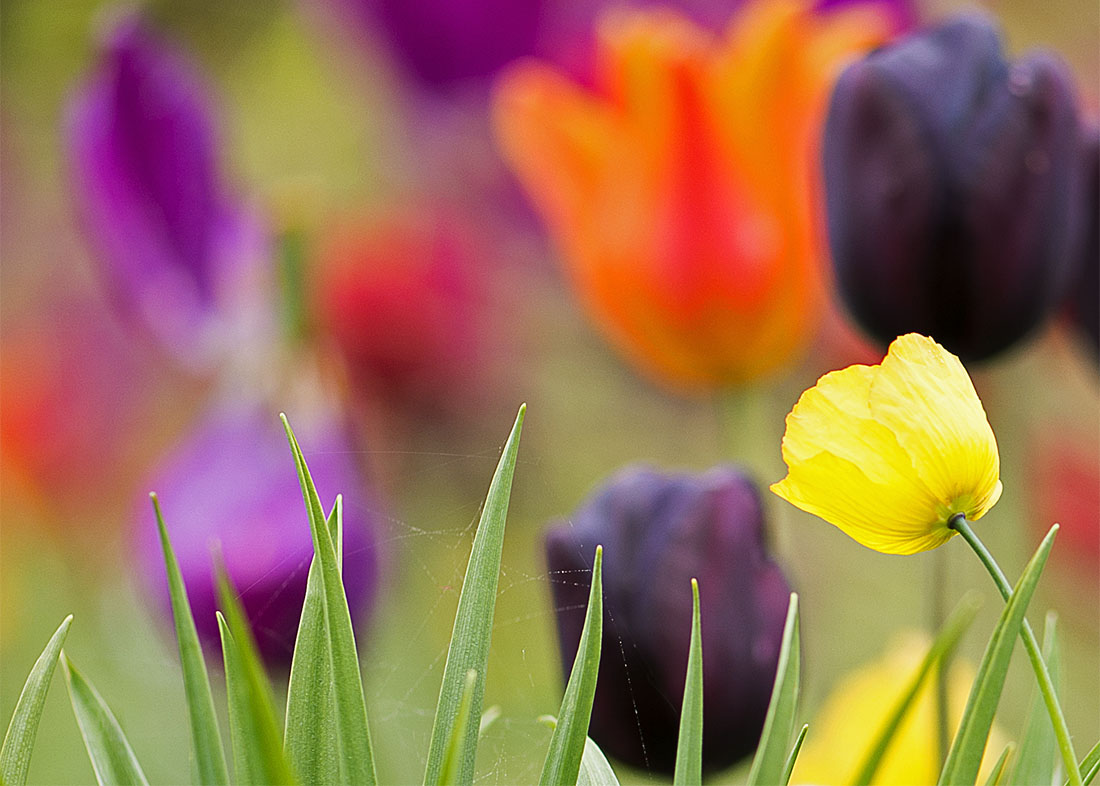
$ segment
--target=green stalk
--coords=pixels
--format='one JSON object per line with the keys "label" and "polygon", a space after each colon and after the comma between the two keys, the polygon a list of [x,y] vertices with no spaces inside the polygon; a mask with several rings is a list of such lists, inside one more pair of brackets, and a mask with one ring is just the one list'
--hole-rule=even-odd
{"label": "green stalk", "polygon": [[[941,769],[945,760],[950,743],[950,737],[948,710],[948,673],[950,662],[950,656],[946,654],[935,667],[935,696],[937,739],[937,759]],[[943,626],[945,619],[945,601],[947,574],[946,551],[938,549],[932,552],[931,595],[931,631],[939,631]]]}
{"label": "green stalk", "polygon": [[[1039,689],[1051,720],[1056,738],[1071,786],[1082,786],[1083,783],[1067,725],[1056,695],[1051,677],[1040,653],[1039,647],[1029,622],[1025,618],[1021,630],[1024,646],[1037,680]],[[957,531],[970,546],[991,576],[1001,595],[1007,602],[1013,590],[1005,575],[991,554],[973,530],[963,514],[958,514],[949,519],[948,526]]]}

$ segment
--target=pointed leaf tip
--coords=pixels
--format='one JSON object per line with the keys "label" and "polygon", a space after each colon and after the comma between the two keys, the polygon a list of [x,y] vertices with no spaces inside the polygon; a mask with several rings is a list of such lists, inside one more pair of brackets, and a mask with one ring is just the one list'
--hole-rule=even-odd
{"label": "pointed leaf tip", "polygon": [[0,782],[8,786],[21,786],[25,781],[46,696],[63,644],[73,620],[71,613],[63,621],[54,633],[31,669],[12,715],[0,752]]}

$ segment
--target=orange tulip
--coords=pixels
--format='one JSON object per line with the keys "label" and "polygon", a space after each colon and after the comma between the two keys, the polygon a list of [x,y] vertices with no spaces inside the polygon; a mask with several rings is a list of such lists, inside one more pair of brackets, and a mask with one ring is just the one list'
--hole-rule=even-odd
{"label": "orange tulip", "polygon": [[545,220],[578,292],[610,340],[645,370],[680,388],[707,388],[742,383],[785,365],[808,341],[817,323],[824,287],[824,244],[818,215],[817,148],[829,91],[844,61],[886,37],[891,22],[880,10],[856,5],[825,13],[789,0],[764,0],[744,7],[721,40],[670,10],[613,12],[601,21],[593,89],[582,87],[546,64],[521,61],[501,78],[494,100],[495,128],[504,153]]}

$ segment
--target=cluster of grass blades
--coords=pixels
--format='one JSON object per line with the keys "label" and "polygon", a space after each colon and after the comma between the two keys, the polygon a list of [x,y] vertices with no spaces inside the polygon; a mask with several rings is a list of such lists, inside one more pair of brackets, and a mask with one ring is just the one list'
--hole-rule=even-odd
{"label": "cluster of grass blades", "polygon": [[[342,501],[337,497],[327,516],[292,430],[283,418],[305,501],[314,550],[288,684],[286,708],[282,722],[240,602],[223,569],[219,569],[220,627],[225,672],[231,756],[226,755],[205,663],[182,578],[155,495],[153,501],[167,571],[189,717],[194,782],[202,784],[378,784],[356,645],[342,582]],[[426,759],[424,786],[471,785],[473,780],[506,516],[525,408],[521,407],[491,482],[474,539],[458,605]],[[30,672],[0,750],[0,786],[24,786],[45,697],[55,668],[61,663],[74,712],[97,781],[101,784],[144,784],[148,782],[121,728],[104,700],[61,650],[73,619],[64,619]],[[597,548],[592,569],[590,595],[579,647],[557,717],[546,716],[553,728],[539,786],[618,786],[614,770],[587,733],[595,692],[602,636],[602,548]],[[1018,582],[991,637],[959,729],[946,758],[940,785],[975,784],[1011,652],[1055,536],[1052,528]],[[772,696],[760,742],[748,776],[749,786],[786,786],[808,728],[803,724],[796,735],[800,678],[799,609],[797,595],[791,595]],[[703,678],[698,584],[692,580],[693,618],[673,784],[696,786],[702,782]],[[947,622],[866,755],[855,782],[872,784],[876,769],[929,674],[948,659],[975,615],[975,600],[967,596]],[[1038,700],[1015,757],[1005,750],[987,783],[997,784],[1038,775],[1046,783],[1057,777],[1058,762],[1051,728]],[[1081,782],[1088,785],[1100,768],[1100,743],[1080,762]],[[1058,663],[1053,619],[1048,621],[1043,654],[1049,663]]]}

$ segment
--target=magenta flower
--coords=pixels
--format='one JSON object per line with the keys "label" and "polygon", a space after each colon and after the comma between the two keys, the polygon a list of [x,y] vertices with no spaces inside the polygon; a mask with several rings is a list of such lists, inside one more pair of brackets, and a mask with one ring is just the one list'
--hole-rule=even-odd
{"label": "magenta flower", "polygon": [[541,0],[337,0],[370,28],[383,31],[393,53],[412,74],[428,87],[443,88],[464,81],[489,77],[511,60],[534,51],[545,2]]}
{"label": "magenta flower", "polygon": [[[206,644],[217,649],[219,637],[214,611],[218,606],[211,548],[219,548],[231,579],[240,594],[261,653],[271,666],[290,666],[313,551],[309,525],[290,448],[276,413],[259,407],[238,405],[214,408],[160,465],[146,486],[157,492],[190,599],[198,631]],[[374,501],[352,460],[355,454],[344,431],[333,422],[295,421],[296,432],[327,513],[337,494],[343,494],[344,548],[343,580],[353,620],[363,623],[374,598],[379,569],[376,541]],[[161,549],[150,501],[142,497],[136,536],[146,580],[167,616],[171,611]]]}
{"label": "magenta flower", "polygon": [[156,37],[139,16],[131,14],[114,25],[104,41],[98,70],[71,99],[67,121],[67,141],[71,158],[76,204],[98,257],[107,286],[122,314],[153,334],[176,357],[193,366],[205,366],[223,351],[231,333],[240,340],[232,324],[251,311],[240,302],[248,296],[249,280],[265,249],[260,225],[228,191],[218,167],[216,137],[207,93],[190,64]]}
{"label": "magenta flower", "polygon": [[[723,31],[746,0],[331,0],[371,30],[381,32],[393,55],[422,83],[439,90],[462,82],[486,80],[514,59],[531,54],[553,62],[580,77],[586,76],[594,44],[594,33],[597,17],[610,8],[668,5],[677,8],[698,23],[717,32]],[[913,0],[874,0],[875,4],[886,8],[900,30],[914,25]],[[815,5],[822,9],[863,0],[819,0]]]}

